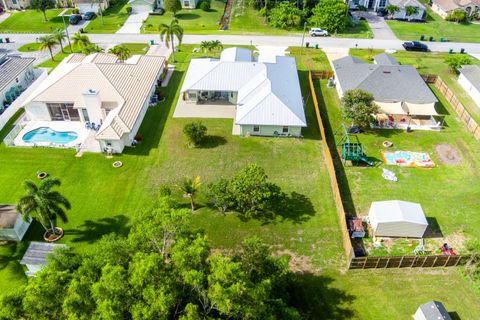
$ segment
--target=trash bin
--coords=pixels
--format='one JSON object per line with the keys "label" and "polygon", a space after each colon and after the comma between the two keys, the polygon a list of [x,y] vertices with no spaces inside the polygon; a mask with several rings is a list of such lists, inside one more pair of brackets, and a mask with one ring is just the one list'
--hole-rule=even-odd
{"label": "trash bin", "polygon": [[425,36],[423,35],[420,36],[420,41],[424,41],[425,40]]}
{"label": "trash bin", "polygon": [[430,42],[434,41],[433,40],[433,36],[430,36],[429,39]]}
{"label": "trash bin", "polygon": [[463,54],[465,53],[465,49],[463,48],[461,48],[460,53]]}
{"label": "trash bin", "polygon": [[3,43],[3,38],[0,38],[0,43]]}
{"label": "trash bin", "polygon": [[10,43],[10,38],[8,37],[5,38],[6,43]]}
{"label": "trash bin", "polygon": [[306,48],[309,48],[310,44],[309,42],[306,42]]}
{"label": "trash bin", "polygon": [[444,38],[442,37],[440,37],[440,42],[444,42]]}
{"label": "trash bin", "polygon": [[452,54],[453,53],[453,49],[451,47],[448,52],[450,53],[448,54]]}
{"label": "trash bin", "polygon": [[155,43],[155,41],[153,40],[148,41],[150,42],[150,45],[154,45]]}
{"label": "trash bin", "polygon": [[318,49],[319,47],[318,43],[316,44],[315,45],[315,49]]}

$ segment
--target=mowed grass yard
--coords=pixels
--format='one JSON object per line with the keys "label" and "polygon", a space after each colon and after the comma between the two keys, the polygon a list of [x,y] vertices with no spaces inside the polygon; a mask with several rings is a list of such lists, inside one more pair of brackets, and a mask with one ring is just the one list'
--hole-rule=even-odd
{"label": "mowed grass yard", "polygon": [[469,23],[465,24],[461,24],[447,21],[443,19],[433,11],[427,3],[427,1],[422,1],[427,10],[426,15],[425,22],[420,23],[391,20],[387,20],[387,23],[398,38],[405,40],[419,40],[421,35],[424,35],[428,40],[428,37],[433,36],[436,41],[440,41],[441,36],[446,40],[456,42],[480,42],[480,24]]}
{"label": "mowed grass yard", "polygon": [[[46,11],[48,21],[44,22],[44,17],[42,12],[34,10],[27,10],[24,12],[14,12],[13,14],[0,24],[0,32],[9,33],[45,33],[52,32],[59,28],[63,30],[64,26],[61,16],[58,15],[64,10],[62,9],[51,9]],[[68,28],[68,17],[64,18]]]}
{"label": "mowed grass yard", "polygon": [[94,20],[93,20],[88,24],[84,31],[88,33],[101,34],[111,33],[115,33],[122,26],[129,16],[126,10],[128,0],[119,0],[118,2],[104,11],[103,16],[104,23],[102,26],[102,20],[99,14]]}

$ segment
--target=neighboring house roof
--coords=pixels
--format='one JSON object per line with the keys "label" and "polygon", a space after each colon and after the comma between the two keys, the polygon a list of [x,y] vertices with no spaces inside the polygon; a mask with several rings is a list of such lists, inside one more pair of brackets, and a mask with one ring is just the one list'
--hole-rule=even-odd
{"label": "neighboring house roof", "polygon": [[395,102],[400,101],[414,103],[434,103],[438,101],[434,95],[413,66],[405,65],[390,65],[368,64],[359,59],[349,56],[332,61],[336,76],[336,80],[340,85],[343,91],[354,89],[362,89],[373,94],[375,100],[381,102]]}
{"label": "neighboring house roof", "polygon": [[135,56],[124,63],[119,63],[117,58],[113,55],[100,53],[91,55],[73,54],[66,58],[41,84],[23,104],[31,102],[73,103],[75,108],[85,107],[83,93],[89,90],[93,90],[99,93],[102,103],[102,107],[115,110],[109,113],[97,135],[97,139],[119,139],[123,134],[131,131],[146,99],[149,99],[150,91],[160,72],[165,61],[165,57],[155,56]]}
{"label": "neighboring house roof", "polygon": [[480,66],[476,65],[463,65],[460,70],[460,72],[472,85],[474,87],[480,92]]}
{"label": "neighboring house roof", "polygon": [[420,305],[419,309],[420,309],[423,315],[422,319],[427,320],[439,320],[437,319],[446,320],[451,320],[451,318],[446,309],[442,303],[434,300],[431,301],[424,304]]}
{"label": "neighboring house roof", "polygon": [[480,0],[433,0],[433,4],[434,3],[446,12],[447,12],[458,9],[462,9],[469,6],[480,6]]}
{"label": "neighboring house roof", "polygon": [[66,245],[62,244],[58,244],[39,242],[31,242],[20,263],[24,265],[46,265],[48,256],[53,253],[55,248],[66,248]]}
{"label": "neighboring house roof", "polygon": [[241,125],[271,125],[294,126],[307,126],[303,107],[303,103],[295,61],[294,57],[277,56],[275,62],[252,62],[251,50],[245,49],[235,50],[226,49],[219,59],[192,59],[183,84],[181,91],[193,90],[204,91],[220,91],[237,92],[237,110],[235,123]]}
{"label": "neighboring house roof", "polygon": [[392,5],[394,5],[400,8],[404,8],[408,6],[412,6],[417,7],[423,9],[426,7],[417,0],[389,0],[388,3]]}
{"label": "neighboring house roof", "polygon": [[399,62],[394,57],[390,55],[385,53],[382,53],[375,56],[374,57],[374,61],[376,64],[383,65],[399,65]]}
{"label": "neighboring house roof", "polygon": [[8,55],[6,51],[2,50],[0,52],[0,91],[4,90],[9,84],[26,70],[29,66],[33,64],[35,58],[26,58],[12,55]]}

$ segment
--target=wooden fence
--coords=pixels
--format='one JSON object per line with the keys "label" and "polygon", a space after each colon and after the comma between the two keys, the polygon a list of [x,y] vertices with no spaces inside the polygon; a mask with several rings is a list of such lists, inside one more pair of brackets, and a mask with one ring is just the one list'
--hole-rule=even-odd
{"label": "wooden fence", "polygon": [[451,256],[449,255],[435,255],[431,256],[402,256],[380,257],[369,256],[367,257],[354,257],[350,262],[350,269],[361,269],[384,268],[415,268],[448,267],[456,266],[465,263],[466,257],[458,255]]}
{"label": "wooden fence", "polygon": [[321,70],[319,71],[310,71],[312,76],[312,79],[328,79],[333,77],[334,76],[334,72],[329,70]]}
{"label": "wooden fence", "polygon": [[438,90],[443,94],[446,99],[451,105],[459,117],[465,125],[468,131],[472,133],[476,139],[476,140],[480,140],[480,128],[478,124],[470,115],[463,105],[457,98],[453,92],[446,84],[438,75],[426,74],[427,75],[422,75],[422,77],[426,83],[433,83]]}
{"label": "wooden fence", "polygon": [[[364,257],[355,257],[347,224],[346,217],[342,200],[334,164],[331,152],[327,142],[326,135],[313,82],[315,80],[330,78],[327,71],[317,71],[315,72],[309,71],[309,84],[318,124],[321,136],[324,155],[327,169],[330,177],[330,181],[341,229],[343,241],[343,246],[346,253],[349,265],[349,269],[395,268],[415,268],[448,267],[464,264],[467,257],[456,255],[452,256],[446,255],[420,256],[392,256],[376,257],[372,256]],[[428,75],[425,77],[436,77],[434,81],[437,82],[440,77]],[[433,78],[426,78],[430,80]]]}
{"label": "wooden fence", "polygon": [[330,178],[331,186],[335,202],[343,239],[343,246],[347,255],[348,262],[350,263],[351,259],[354,258],[354,253],[350,238],[349,232],[347,226],[346,217],[338,184],[333,160],[327,141],[325,131],[322,120],[314,86],[313,79],[322,79],[316,77],[317,76],[326,75],[328,72],[315,72],[315,77],[314,76],[312,72],[309,72],[309,84],[317,119],[322,141],[323,150],[327,168]]}

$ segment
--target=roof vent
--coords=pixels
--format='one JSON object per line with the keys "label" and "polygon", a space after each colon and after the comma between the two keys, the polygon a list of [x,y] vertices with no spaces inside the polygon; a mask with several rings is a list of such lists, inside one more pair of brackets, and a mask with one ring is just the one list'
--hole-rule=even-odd
{"label": "roof vent", "polygon": [[389,74],[392,72],[390,71],[384,70],[383,73],[385,74]]}

